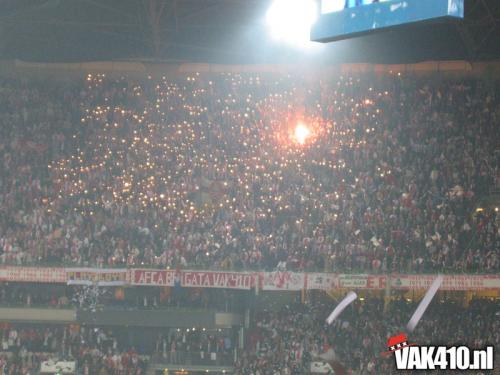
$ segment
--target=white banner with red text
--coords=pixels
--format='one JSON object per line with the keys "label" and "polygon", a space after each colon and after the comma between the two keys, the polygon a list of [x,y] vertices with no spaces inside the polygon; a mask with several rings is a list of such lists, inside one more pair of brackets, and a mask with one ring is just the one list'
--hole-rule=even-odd
{"label": "white banner with red text", "polygon": [[285,271],[276,271],[274,272],[264,272],[258,273],[259,277],[259,285],[262,290],[270,290],[277,291],[282,290],[295,291],[304,289],[306,285],[307,273],[300,273]]}
{"label": "white banner with red text", "polygon": [[[451,291],[472,291],[495,290],[500,289],[500,275],[444,275],[443,282],[440,287],[440,290]],[[409,290],[428,289],[437,275],[391,275],[391,288],[396,289]]]}
{"label": "white banner with red text", "polygon": [[67,280],[66,275],[66,269],[59,267],[32,267],[10,266],[0,266],[0,281],[9,282],[25,282],[48,283],[66,283]]}

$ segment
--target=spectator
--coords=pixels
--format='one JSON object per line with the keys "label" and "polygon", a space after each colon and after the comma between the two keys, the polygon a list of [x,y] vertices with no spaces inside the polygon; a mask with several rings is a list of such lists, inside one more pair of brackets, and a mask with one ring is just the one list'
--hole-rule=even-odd
{"label": "spectator", "polygon": [[[498,90],[477,80],[433,82],[425,78],[331,77],[314,87],[298,77],[229,74],[186,77],[172,80],[134,82],[127,79],[110,80],[101,75],[89,75],[84,83],[66,86],[53,83],[40,85],[8,80],[1,81],[0,104],[2,111],[0,184],[0,262],[22,264],[38,262],[98,266],[149,265],[159,267],[261,268],[314,269],[379,272],[466,271],[494,272],[498,270],[498,212],[487,210],[472,217],[476,200],[498,184],[498,156],[495,152],[499,112]],[[293,127],[300,119],[311,128],[302,145],[294,138]]]}

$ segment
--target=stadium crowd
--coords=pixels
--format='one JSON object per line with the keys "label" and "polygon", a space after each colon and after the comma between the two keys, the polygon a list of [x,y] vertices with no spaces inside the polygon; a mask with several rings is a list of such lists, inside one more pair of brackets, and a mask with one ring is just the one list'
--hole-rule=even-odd
{"label": "stadium crowd", "polygon": [[149,79],[136,83],[129,78],[113,79],[94,74],[77,84],[1,79],[0,90],[0,260],[3,264],[62,264],[102,266],[206,267],[224,269],[273,269],[278,266],[298,270],[359,271],[382,272],[395,271],[498,271],[498,214],[494,209],[475,212],[477,200],[499,186],[498,161],[498,129],[500,118],[500,97],[497,83],[474,80],[450,80],[397,76],[339,76],[319,81],[279,75],[194,75],[172,79]]}
{"label": "stadium crowd", "polygon": [[157,287],[145,288],[99,288],[97,293],[95,287],[87,286],[74,286],[26,283],[2,283],[0,287],[0,307],[39,307],[88,309],[92,303],[88,301],[97,299],[96,306],[100,309],[134,310],[139,309],[146,310],[172,308],[197,309],[209,309],[221,312],[240,311],[247,305],[244,300],[248,297],[248,292],[231,290],[188,288],[173,292],[171,288],[161,288]]}
{"label": "stadium crowd", "polygon": [[[18,375],[37,374],[42,361],[76,361],[76,375],[135,375],[144,374],[146,367],[152,356],[156,355],[154,360],[159,363],[179,364],[232,365],[234,348],[230,330],[184,329],[158,329],[146,331],[139,329],[123,328],[88,327],[77,325],[58,325],[10,324],[4,323],[0,328],[0,375]],[[156,346],[153,342],[156,336]],[[140,333],[141,337],[136,336]]]}
{"label": "stadium crowd", "polygon": [[41,326],[19,325],[15,326],[5,325],[0,328],[0,334],[2,346],[2,352],[0,356],[0,373],[6,375],[33,375],[39,373],[41,362],[50,360],[67,361],[77,361],[78,374],[85,375],[135,375],[144,374],[147,361],[147,357],[139,356],[133,347],[125,348],[123,343],[119,343],[112,331],[98,328],[90,328],[75,326]]}
{"label": "stadium crowd", "polygon": [[[298,375],[308,373],[312,362],[323,362],[327,356],[339,375],[348,374],[369,375],[394,373],[394,361],[385,355],[387,337],[406,331],[403,327],[415,309],[419,299],[411,301],[402,297],[385,305],[382,299],[357,300],[330,326],[325,323],[325,318],[331,311],[333,301],[323,293],[316,293],[303,304],[298,302],[281,307],[270,304],[252,316],[243,351],[239,349],[234,363],[235,337],[231,330],[206,331],[202,329],[162,329],[144,333],[144,337],[140,339],[127,328],[102,328],[73,325],[66,326],[56,325],[43,326],[32,324],[1,324],[0,329],[0,374],[9,375],[19,374],[24,375],[35,374],[42,361],[58,359],[77,362],[77,374],[142,375],[149,361],[156,363],[184,365],[234,365],[236,375]],[[472,348],[483,348],[487,345],[494,345],[497,352],[500,345],[500,330],[498,317],[500,310],[499,300],[473,299],[467,306],[448,298],[442,299],[438,295],[414,332],[409,335],[410,341],[419,344],[453,344],[468,345]]]}
{"label": "stadium crowd", "polygon": [[176,331],[164,332],[159,334],[156,341],[155,354],[154,360],[160,363],[202,365],[222,365],[229,366],[233,365],[234,353],[234,343],[230,332],[219,332],[221,329],[216,332],[206,332],[205,329],[177,329]]}
{"label": "stadium crowd", "polygon": [[[264,311],[258,316],[250,333],[246,349],[236,364],[236,375],[258,375],[275,374],[284,375],[309,373],[311,362],[332,362],[337,374],[353,374],[368,375],[396,373],[393,358],[382,354],[387,350],[386,343],[389,337],[405,331],[404,327],[416,307],[417,303],[402,298],[389,304],[384,312],[384,302],[380,299],[370,299],[356,302],[351,306],[329,327],[324,321],[331,311],[332,301],[320,300],[305,305],[299,304],[286,306],[279,311]],[[463,307],[460,303],[450,300],[434,301],[415,331],[409,335],[410,342],[422,345],[440,344],[453,345],[468,345],[472,348],[482,349],[487,345],[494,345],[498,351],[500,343],[500,324],[498,318],[500,307],[498,301],[485,300],[472,300],[469,306]]]}

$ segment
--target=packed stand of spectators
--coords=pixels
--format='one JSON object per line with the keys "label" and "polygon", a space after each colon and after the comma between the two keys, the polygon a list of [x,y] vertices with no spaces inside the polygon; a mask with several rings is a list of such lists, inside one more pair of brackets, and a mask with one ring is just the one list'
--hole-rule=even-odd
{"label": "packed stand of spectators", "polygon": [[[157,287],[122,288],[104,287],[99,289],[97,306],[101,309],[125,309],[129,310],[142,309],[150,310],[155,309],[181,308],[186,309],[207,309],[228,312],[235,312],[240,311],[246,307],[245,301],[248,296],[248,291],[217,289],[186,288],[178,291],[168,287],[163,288]],[[0,307],[29,307],[70,308],[87,309],[89,300],[95,288],[86,286],[73,286],[29,283],[2,283],[0,287]]]}
{"label": "packed stand of spectators", "polygon": [[0,357],[0,373],[4,375],[31,375],[38,374],[41,362],[50,360],[67,361],[76,361],[77,375],[134,375],[145,374],[147,358],[138,354],[134,347],[127,347],[116,338],[110,330],[72,326],[65,327],[61,326],[19,326],[3,325],[0,330],[2,350]]}
{"label": "packed stand of spectators", "polygon": [[11,306],[19,306],[28,307],[43,306],[50,307],[67,308],[70,306],[73,299],[73,288],[66,287],[55,287],[46,284],[2,283],[0,286],[0,307]]}
{"label": "packed stand of spectators", "polygon": [[138,328],[101,328],[73,325],[65,326],[59,325],[1,324],[0,329],[0,375],[36,374],[42,361],[76,361],[77,375],[107,374],[112,375],[136,375],[145,373],[146,367],[151,358],[157,363],[192,365],[232,366],[234,355],[234,332],[229,329],[208,330],[204,328],[160,329],[149,330]]}
{"label": "packed stand of spectators", "polygon": [[154,358],[156,362],[172,364],[193,365],[232,366],[234,357],[234,340],[231,330],[224,330],[220,329],[216,332],[193,328],[172,330],[171,332],[160,333],[157,338]]}
{"label": "packed stand of spectators", "polygon": [[[166,288],[154,287],[147,288],[141,287],[135,288],[120,288],[113,290],[105,290],[99,298],[100,303],[103,308],[117,308],[131,310],[139,309],[150,310],[175,308],[200,310],[213,310],[221,312],[236,312],[241,311],[248,305],[245,302],[250,292],[243,290],[235,290],[199,288],[181,288],[179,291],[174,288],[164,287]],[[76,294],[81,295],[82,288],[78,288]]]}
{"label": "packed stand of spectators", "polygon": [[[392,302],[385,312],[383,299],[356,302],[349,306],[330,327],[324,322],[332,309],[332,301],[287,306],[279,311],[264,311],[257,316],[253,327],[248,334],[247,346],[236,364],[236,375],[285,375],[309,373],[311,362],[322,362],[329,361],[340,366],[338,373],[367,375],[399,373],[395,370],[393,358],[381,355],[387,350],[387,338],[405,331],[405,326],[418,304],[403,299]],[[495,353],[500,347],[500,322],[498,318],[500,307],[499,301],[473,300],[467,308],[453,301],[433,301],[430,307],[413,333],[409,334],[410,341],[422,345],[468,345],[472,348],[483,349],[487,345],[495,345]]]}
{"label": "packed stand of spectators", "polygon": [[90,74],[83,82],[70,84],[0,81],[0,262],[18,264],[48,263],[96,266],[200,267],[226,269],[272,269],[276,267],[300,270],[391,272],[451,271],[456,272],[494,272],[500,270],[497,211],[487,210],[473,216],[477,200],[499,186],[498,159],[498,129],[500,121],[500,93],[498,82],[391,76],[336,76],[317,80],[271,74],[193,75],[169,79],[115,79]]}
{"label": "packed stand of spectators", "polygon": [[[77,361],[77,374],[89,375],[93,374],[130,375],[144,374],[148,362],[178,365],[234,366],[236,375],[297,375],[309,373],[311,362],[322,362],[325,354],[334,353],[334,362],[343,370],[337,375],[348,374],[370,375],[394,373],[394,361],[381,354],[387,350],[386,345],[387,338],[404,330],[404,326],[416,307],[418,301],[408,301],[402,298],[389,303],[384,311],[384,303],[382,299],[359,300],[349,306],[331,326],[324,323],[334,303],[331,299],[316,296],[304,303],[293,303],[282,308],[271,305],[252,316],[243,350],[236,349],[237,335],[235,330],[205,330],[205,328],[145,330],[126,328],[107,329],[74,325],[64,326],[46,326],[23,324],[1,324],[0,329],[0,375],[35,374],[43,360]],[[488,345],[494,345],[497,352],[500,347],[500,303],[496,300],[482,299],[472,300],[467,307],[452,300],[442,300],[437,296],[415,330],[410,336],[410,341],[420,344],[459,344],[481,349]],[[235,349],[238,358],[234,363]]]}

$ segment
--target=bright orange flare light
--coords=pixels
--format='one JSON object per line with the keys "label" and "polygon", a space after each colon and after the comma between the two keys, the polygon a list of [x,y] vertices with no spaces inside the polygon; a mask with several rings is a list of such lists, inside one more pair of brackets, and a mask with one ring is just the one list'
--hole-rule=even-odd
{"label": "bright orange flare light", "polygon": [[297,142],[301,145],[303,145],[308,137],[310,136],[311,132],[308,127],[307,127],[303,124],[300,123],[296,126],[295,131],[295,137]]}

